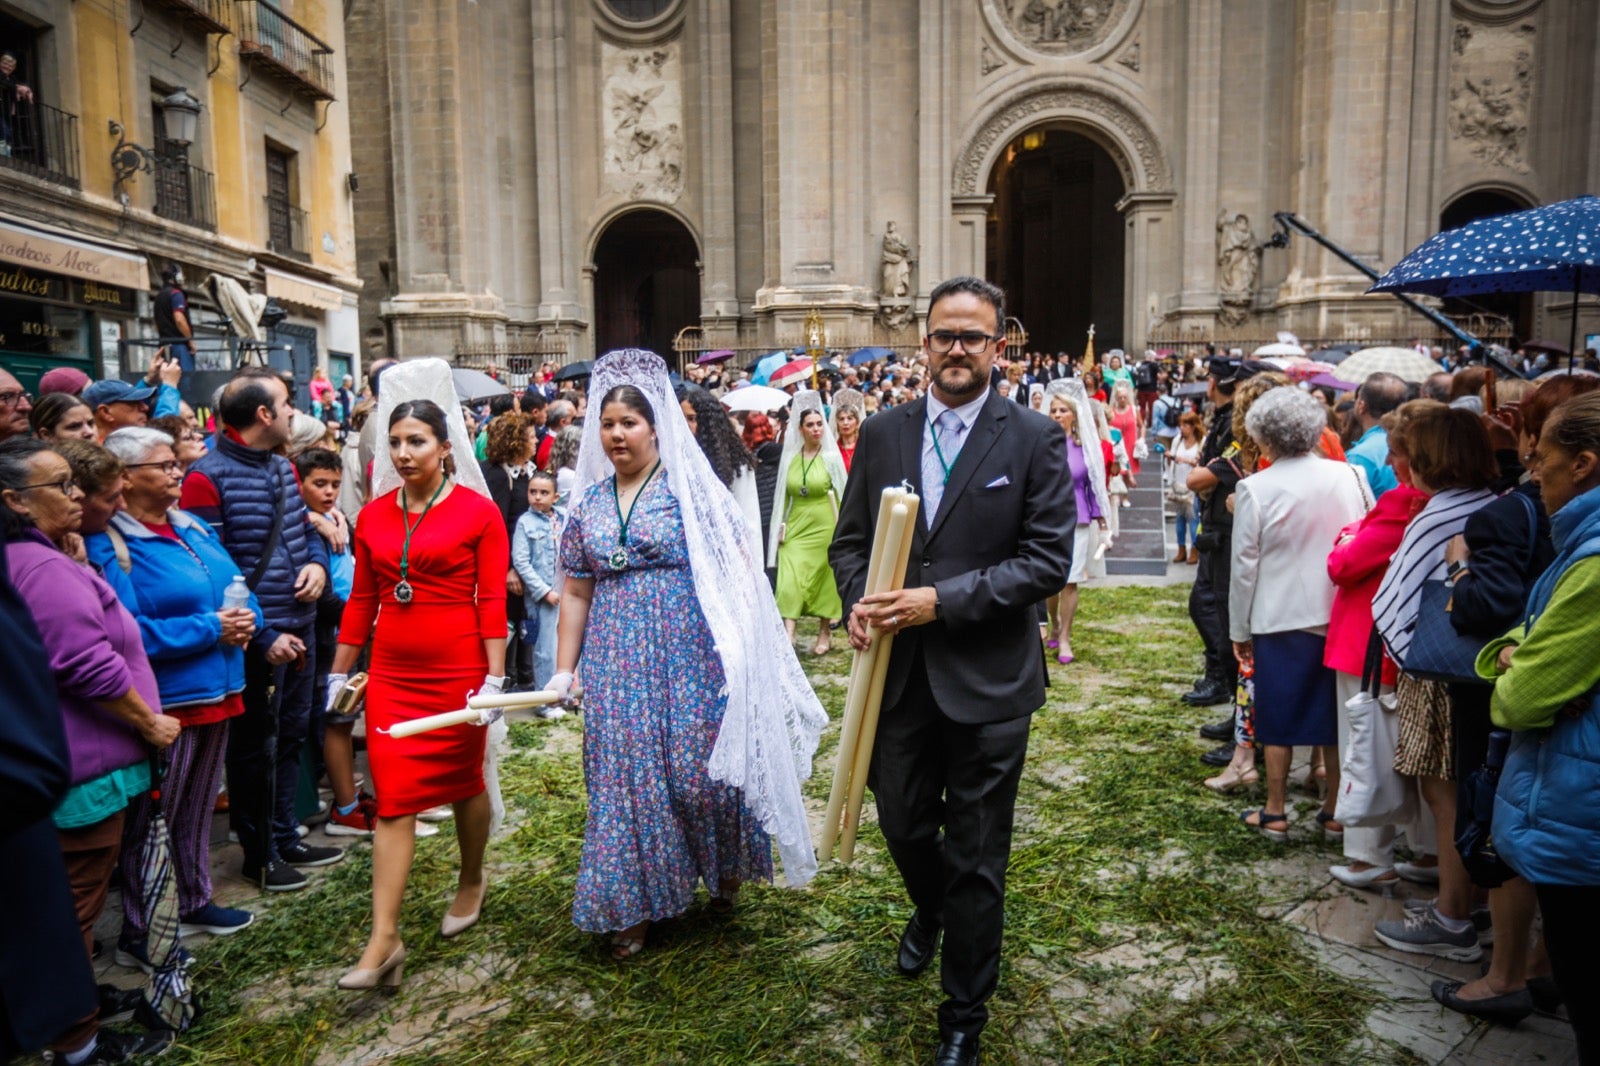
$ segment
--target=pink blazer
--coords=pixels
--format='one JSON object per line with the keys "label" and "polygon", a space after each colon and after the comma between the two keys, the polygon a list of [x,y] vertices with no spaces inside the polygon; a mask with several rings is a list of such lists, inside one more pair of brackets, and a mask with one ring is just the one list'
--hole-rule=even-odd
{"label": "pink blazer", "polygon": [[[1324,664],[1333,670],[1359,677],[1363,671],[1366,649],[1373,625],[1373,600],[1394,553],[1400,545],[1406,527],[1427,502],[1427,494],[1403,484],[1379,497],[1376,505],[1366,516],[1341,530],[1327,563],[1329,577],[1335,586],[1335,595],[1326,640]],[[1385,657],[1382,682],[1393,685],[1396,677],[1396,666]]]}

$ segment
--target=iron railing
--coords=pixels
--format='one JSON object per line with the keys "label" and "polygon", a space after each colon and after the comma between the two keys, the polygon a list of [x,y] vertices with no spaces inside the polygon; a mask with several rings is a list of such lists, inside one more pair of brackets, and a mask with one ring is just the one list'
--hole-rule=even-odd
{"label": "iron railing", "polygon": [[334,50],[266,0],[237,0],[240,17],[237,31],[241,59],[290,84],[298,91],[315,99],[333,100],[334,74],[330,58]]}
{"label": "iron railing", "polygon": [[178,157],[166,156],[157,159],[154,172],[156,194],[155,213],[161,217],[213,231],[217,228],[213,174]]}
{"label": "iron railing", "polygon": [[174,14],[182,20],[199,26],[207,33],[231,33],[234,0],[154,0],[155,4]]}
{"label": "iron railing", "polygon": [[76,189],[80,188],[80,163],[76,115],[33,101],[16,100],[13,111],[11,98],[0,95],[0,107],[4,112],[0,124],[0,166],[20,171],[39,178]]}
{"label": "iron railing", "polygon": [[309,262],[310,256],[308,237],[308,217],[306,212],[295,207],[286,200],[268,195],[264,200],[266,210],[267,246],[270,251]]}

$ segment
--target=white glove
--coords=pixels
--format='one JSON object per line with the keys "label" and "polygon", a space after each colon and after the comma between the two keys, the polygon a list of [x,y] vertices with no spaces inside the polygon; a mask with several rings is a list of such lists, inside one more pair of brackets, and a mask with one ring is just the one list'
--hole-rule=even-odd
{"label": "white glove", "polygon": [[499,694],[504,692],[505,685],[507,678],[504,676],[486,675],[478,690],[477,695]]}
{"label": "white glove", "polygon": [[554,675],[546,684],[545,690],[555,693],[561,701],[566,699],[574,682],[574,674],[567,672],[562,672]]}
{"label": "white glove", "polygon": [[343,673],[329,673],[327,680],[327,692],[325,710],[325,714],[333,714],[336,701],[341,691],[345,686],[348,680],[348,675]]}

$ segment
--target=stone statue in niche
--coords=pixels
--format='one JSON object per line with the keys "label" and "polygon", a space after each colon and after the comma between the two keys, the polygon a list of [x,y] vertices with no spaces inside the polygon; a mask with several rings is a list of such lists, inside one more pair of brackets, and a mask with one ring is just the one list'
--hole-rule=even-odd
{"label": "stone statue in niche", "polygon": [[1014,31],[1028,44],[1048,51],[1065,52],[1083,51],[1101,42],[1113,27],[1127,0],[1001,0],[1005,17]]}
{"label": "stone statue in niche", "polygon": [[1489,165],[1525,173],[1529,170],[1525,155],[1534,64],[1536,29],[1531,23],[1502,27],[1475,27],[1459,21],[1454,28],[1449,87],[1448,125],[1452,135],[1451,154],[1458,158],[1464,155]]}
{"label": "stone statue in niche", "polygon": [[602,44],[604,128],[605,138],[604,179],[607,190],[632,197],[672,201],[681,194],[684,145],[682,133],[682,92],[677,42],[644,49],[628,49]]}
{"label": "stone statue in niche", "polygon": [[1229,325],[1241,325],[1248,316],[1254,298],[1259,269],[1261,249],[1252,232],[1247,215],[1223,209],[1218,216],[1216,226],[1218,285],[1221,306],[1220,317]]}
{"label": "stone statue in niche", "polygon": [[882,249],[880,275],[880,296],[895,299],[909,296],[911,289],[911,272],[914,261],[912,250],[897,232],[896,223],[892,220],[887,222],[882,241]]}

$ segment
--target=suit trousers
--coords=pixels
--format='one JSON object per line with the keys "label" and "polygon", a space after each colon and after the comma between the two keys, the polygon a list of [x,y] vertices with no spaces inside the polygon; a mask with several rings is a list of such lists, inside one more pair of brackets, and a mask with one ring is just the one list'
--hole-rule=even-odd
{"label": "suit trousers", "polygon": [[1219,549],[1202,552],[1189,602],[1190,616],[1205,646],[1206,677],[1221,683],[1230,694],[1236,690],[1238,681],[1238,666],[1229,637],[1228,599],[1231,576],[1231,549]]}
{"label": "suit trousers", "polygon": [[887,846],[917,910],[945,927],[940,977],[947,1000],[938,1008],[941,1034],[979,1032],[988,1019],[987,1001],[997,986],[1004,915],[1004,888],[1012,835],[1014,806],[1027,746],[1031,715],[995,723],[967,724],[955,722],[942,713],[929,686],[919,646],[901,699],[880,716],[869,776]]}
{"label": "suit trousers", "polygon": [[[298,843],[294,804],[300,768],[300,755],[310,728],[316,665],[313,627],[281,630],[301,638],[308,645],[305,660],[276,666],[267,662],[263,650],[247,647],[245,657],[244,713],[230,720],[225,759],[230,801],[230,821],[243,849],[245,866],[253,870],[281,857],[281,851]],[[269,757],[269,747],[276,745],[275,758]]]}

